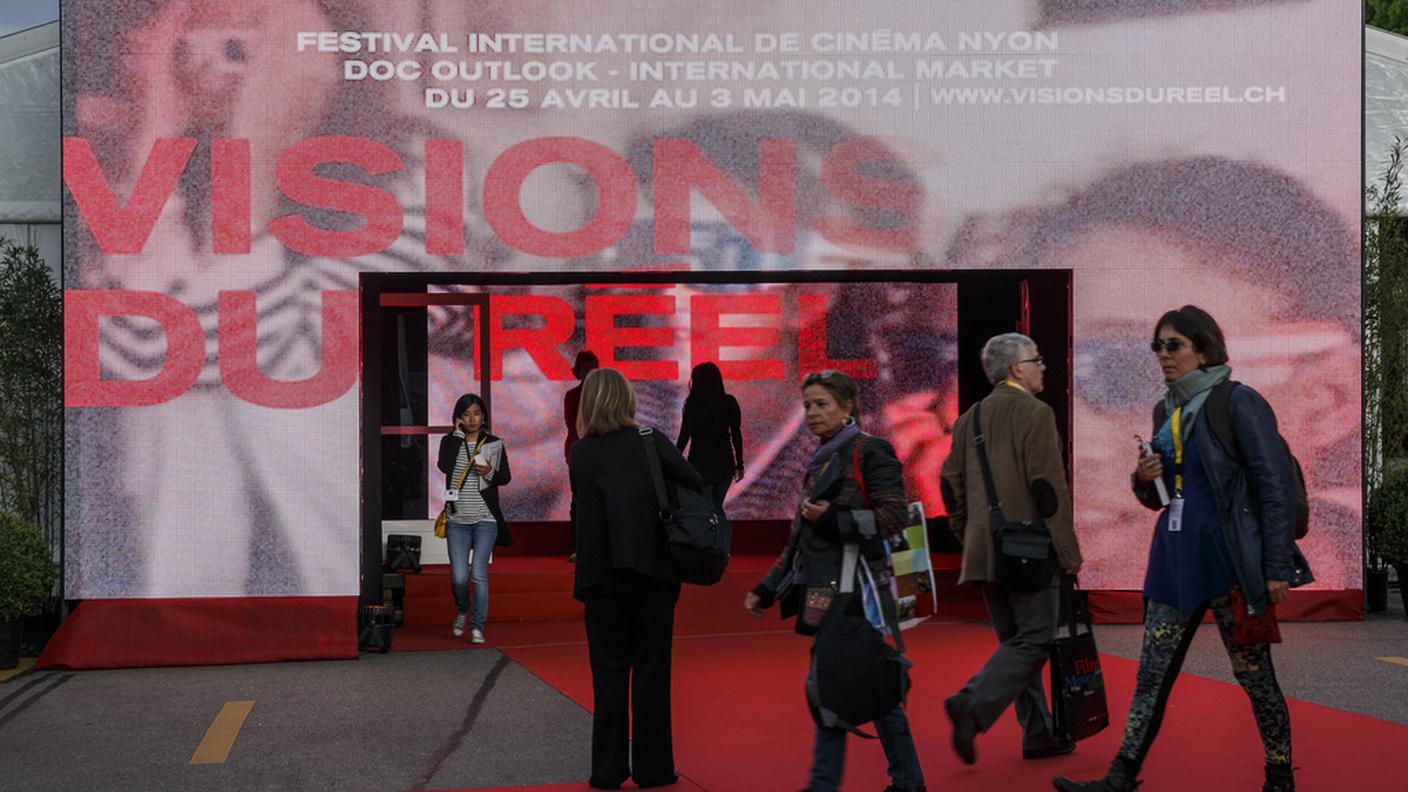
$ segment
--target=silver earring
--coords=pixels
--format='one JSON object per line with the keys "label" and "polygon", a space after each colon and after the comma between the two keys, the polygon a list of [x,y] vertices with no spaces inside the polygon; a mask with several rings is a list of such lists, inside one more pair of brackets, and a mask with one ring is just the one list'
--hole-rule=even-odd
{"label": "silver earring", "polygon": [[856,425],[856,418],[852,415],[848,415],[843,421],[843,425],[848,427]]}

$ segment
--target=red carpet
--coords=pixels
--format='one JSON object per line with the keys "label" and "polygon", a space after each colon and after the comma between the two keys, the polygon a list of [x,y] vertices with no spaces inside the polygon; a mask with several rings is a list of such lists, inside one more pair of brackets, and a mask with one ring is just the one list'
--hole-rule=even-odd
{"label": "red carpet", "polygon": [[[709,791],[798,789],[804,784],[810,756],[811,724],[800,692],[809,641],[789,632],[721,636],[683,636],[675,642],[674,721],[677,767],[694,785]],[[930,623],[906,633],[916,666],[910,714],[930,790],[1048,789],[1052,775],[1102,776],[1117,746],[1133,686],[1136,663],[1106,656],[1104,662],[1112,704],[1112,728],[1083,743],[1072,756],[1038,762],[1021,761],[1016,719],[1009,713],[978,742],[979,763],[964,768],[952,754],[941,701],[985,661],[996,640],[988,628],[964,624]],[[1260,788],[1263,758],[1247,699],[1235,685],[1185,675],[1177,683],[1160,737],[1147,762],[1143,789],[1250,790]],[[1292,700],[1298,785],[1304,790],[1377,789],[1408,771],[1408,727]],[[508,655],[586,708],[592,706],[585,644],[503,647]],[[883,754],[875,742],[852,740],[848,747],[846,789],[882,788],[886,783]],[[585,790],[585,784],[536,789]]]}
{"label": "red carpet", "polygon": [[[506,556],[495,559],[490,572],[490,610],[485,632],[488,647],[586,640],[581,629],[582,605],[571,598],[572,568],[563,556]],[[732,559],[724,579],[714,586],[683,586],[676,617],[676,635],[775,631],[783,627],[775,611],[758,620],[741,609],[744,597],[776,560],[773,555],[737,555]],[[405,574],[404,625],[396,630],[392,651],[447,650],[468,647],[468,637],[452,638],[449,628],[455,613],[446,566],[426,566],[420,574]],[[940,591],[939,619],[963,621],[987,619],[983,604],[974,589],[956,586],[957,556],[936,555]],[[576,632],[561,632],[574,623]],[[533,625],[549,625],[543,633]]]}

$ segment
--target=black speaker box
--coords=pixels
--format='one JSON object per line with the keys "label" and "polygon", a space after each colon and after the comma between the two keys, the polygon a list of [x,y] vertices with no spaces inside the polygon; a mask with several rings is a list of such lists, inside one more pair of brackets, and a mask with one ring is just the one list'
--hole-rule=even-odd
{"label": "black speaker box", "polygon": [[391,572],[402,570],[409,570],[417,573],[421,571],[420,559],[422,538],[416,535],[407,535],[391,534],[387,536],[384,566],[384,571]]}

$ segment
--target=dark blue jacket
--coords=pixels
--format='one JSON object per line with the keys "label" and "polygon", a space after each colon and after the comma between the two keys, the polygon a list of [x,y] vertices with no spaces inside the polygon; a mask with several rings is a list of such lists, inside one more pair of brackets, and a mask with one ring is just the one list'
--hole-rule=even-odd
{"label": "dark blue jacket", "polygon": [[[1266,580],[1285,580],[1294,588],[1314,581],[1308,564],[1294,543],[1296,499],[1293,468],[1279,435],[1275,415],[1266,400],[1251,387],[1239,384],[1231,390],[1229,402],[1230,419],[1242,458],[1240,463],[1224,451],[1205,421],[1191,434],[1213,487],[1218,513],[1235,575],[1255,615],[1261,613],[1267,605]],[[1134,492],[1144,506],[1157,511],[1162,509],[1154,483],[1141,484],[1132,476]]]}

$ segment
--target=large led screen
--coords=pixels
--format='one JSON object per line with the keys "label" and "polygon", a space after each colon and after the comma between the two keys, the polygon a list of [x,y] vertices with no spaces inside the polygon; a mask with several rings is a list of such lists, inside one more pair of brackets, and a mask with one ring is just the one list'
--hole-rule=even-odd
{"label": "large led screen", "polygon": [[[1360,335],[1358,262],[1361,20],[1353,3],[1246,0],[738,2],[256,2],[66,0],[63,5],[68,597],[350,594],[359,590],[358,273],[616,271],[668,265],[710,270],[1062,268],[1073,271],[1072,483],[1088,588],[1138,588],[1153,518],[1127,493],[1136,433],[1144,433],[1162,385],[1147,343],[1159,313],[1190,301],[1209,309],[1227,331],[1233,376],[1265,393],[1307,475],[1314,527],[1302,545],[1324,589],[1360,586]],[[926,430],[943,434],[950,424],[942,399],[929,403]],[[907,472],[917,487],[937,476],[938,460],[921,459]]]}
{"label": "large led screen", "polygon": [[[796,491],[816,442],[804,425],[797,382],[809,372],[836,368],[854,377],[861,389],[861,427],[889,438],[905,466],[907,491],[933,515],[944,511],[936,477],[925,473],[941,463],[950,446],[947,431],[957,413],[957,287],[956,283],[862,282],[755,283],[702,282],[659,286],[594,284],[488,288],[492,430],[506,441],[514,480],[500,491],[505,514],[526,521],[569,520],[570,491],[565,460],[565,391],[578,383],[570,370],[578,350],[588,350],[632,380],[637,394],[638,420],[680,442],[683,409],[695,365],[712,362],[719,366],[727,390],[740,404],[739,434],[745,463],[742,475],[729,486],[725,507],[732,520],[789,520],[796,507]],[[475,308],[439,305],[427,310],[427,408],[432,424],[448,426],[455,402],[462,393],[483,393]],[[428,454],[428,517],[438,514],[443,504],[443,476]]]}

